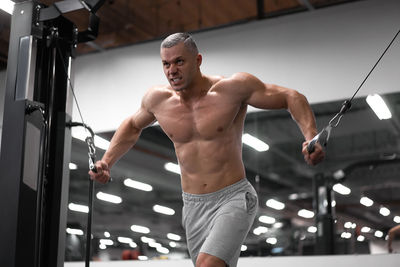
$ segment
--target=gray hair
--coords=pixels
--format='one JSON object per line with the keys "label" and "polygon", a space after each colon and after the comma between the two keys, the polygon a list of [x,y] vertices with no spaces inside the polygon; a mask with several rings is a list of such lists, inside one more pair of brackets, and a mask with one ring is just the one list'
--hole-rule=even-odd
{"label": "gray hair", "polygon": [[185,47],[192,53],[197,55],[199,52],[196,44],[192,36],[188,33],[175,33],[170,35],[163,40],[161,44],[161,48],[170,48],[182,42],[183,42]]}

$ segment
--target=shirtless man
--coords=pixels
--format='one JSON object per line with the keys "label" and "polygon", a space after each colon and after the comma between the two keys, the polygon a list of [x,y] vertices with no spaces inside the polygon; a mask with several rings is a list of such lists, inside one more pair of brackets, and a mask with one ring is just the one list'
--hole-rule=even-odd
{"label": "shirtless man", "polygon": [[265,109],[287,109],[299,126],[306,140],[303,144],[302,152],[307,163],[313,165],[323,160],[325,154],[318,143],[313,153],[309,154],[306,148],[307,144],[317,133],[315,119],[306,98],[297,91],[271,84],[266,84],[248,73],[237,73],[228,78],[204,75],[200,70],[202,58],[192,37],[186,33],[178,33],[169,36],[162,42],[160,51],[164,72],[170,85],[151,87],[144,96],[139,110],[121,124],[112,139],[109,147],[102,159],[96,163],[97,173],[90,172],[91,178],[101,183],[106,183],[110,178],[110,170],[117,160],[135,144],[144,128],[157,121],[163,130],[173,142],[181,171],[181,181],[184,205],[182,222],[186,232],[189,253],[196,267],[236,266],[242,244],[256,216],[258,199],[254,189],[245,177],[245,170],[242,160],[242,134],[247,105]]}

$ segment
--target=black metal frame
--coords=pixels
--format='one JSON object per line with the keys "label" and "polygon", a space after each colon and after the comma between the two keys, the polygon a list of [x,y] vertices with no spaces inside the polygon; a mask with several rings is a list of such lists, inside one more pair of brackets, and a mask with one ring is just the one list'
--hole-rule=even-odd
{"label": "black metal frame", "polygon": [[[2,239],[0,246],[0,266],[62,267],[64,263],[65,241],[69,179],[69,165],[71,146],[71,130],[65,125],[71,121],[72,99],[69,90],[73,79],[68,79],[73,73],[73,63],[74,53],[77,43],[96,39],[99,21],[95,13],[106,0],[89,0],[83,1],[71,0],[59,2],[48,8],[36,1],[23,2],[15,5],[12,18],[6,84],[0,163],[0,214],[2,221],[0,232]],[[86,7],[90,13],[90,26],[85,32],[78,32],[77,27],[61,14]]]}

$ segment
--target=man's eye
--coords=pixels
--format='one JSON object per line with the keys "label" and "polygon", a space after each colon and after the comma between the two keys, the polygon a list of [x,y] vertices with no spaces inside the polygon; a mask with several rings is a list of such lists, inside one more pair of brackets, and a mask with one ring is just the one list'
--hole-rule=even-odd
{"label": "man's eye", "polygon": [[177,64],[180,65],[182,65],[184,61],[180,59],[181,60],[177,60]]}
{"label": "man's eye", "polygon": [[166,67],[170,66],[168,65],[170,64],[165,62],[162,64]]}

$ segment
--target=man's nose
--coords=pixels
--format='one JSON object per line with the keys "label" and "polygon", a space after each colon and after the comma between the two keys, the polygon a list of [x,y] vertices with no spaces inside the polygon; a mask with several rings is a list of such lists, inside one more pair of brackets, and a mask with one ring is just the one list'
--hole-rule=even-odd
{"label": "man's nose", "polygon": [[171,74],[175,74],[176,73],[178,69],[176,65],[175,64],[171,64],[170,69],[169,70]]}

